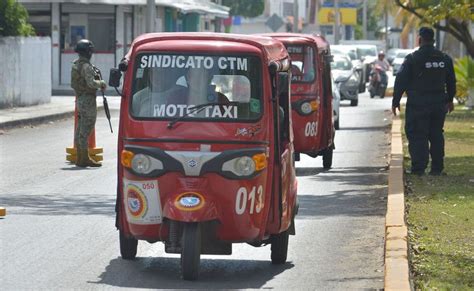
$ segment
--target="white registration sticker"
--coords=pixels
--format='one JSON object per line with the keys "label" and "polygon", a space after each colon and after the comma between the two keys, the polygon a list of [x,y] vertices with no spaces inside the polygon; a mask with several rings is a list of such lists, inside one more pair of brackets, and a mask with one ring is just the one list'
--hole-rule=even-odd
{"label": "white registration sticker", "polygon": [[131,223],[144,225],[153,224],[161,224],[162,220],[162,212],[159,193],[158,182],[154,180],[144,181],[135,181],[123,179],[123,194],[124,192],[123,202],[125,206],[127,221]]}

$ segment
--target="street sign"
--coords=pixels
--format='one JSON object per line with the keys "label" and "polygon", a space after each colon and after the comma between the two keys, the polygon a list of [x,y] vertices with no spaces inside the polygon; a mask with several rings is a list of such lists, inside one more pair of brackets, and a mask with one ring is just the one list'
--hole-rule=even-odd
{"label": "street sign", "polygon": [[275,13],[270,17],[269,17],[267,21],[265,23],[267,26],[275,32],[284,24],[284,22],[281,17],[280,17]]}

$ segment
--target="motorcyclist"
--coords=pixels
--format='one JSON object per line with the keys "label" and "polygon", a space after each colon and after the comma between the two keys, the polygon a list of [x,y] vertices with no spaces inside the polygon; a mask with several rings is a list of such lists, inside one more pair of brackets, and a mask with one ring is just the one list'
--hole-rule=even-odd
{"label": "motorcyclist", "polygon": [[[371,85],[374,89],[378,87],[375,83],[376,82],[380,81],[381,84],[383,84],[382,88],[386,88],[388,83],[388,77],[387,73],[390,69],[390,65],[386,59],[385,58],[385,54],[382,50],[378,54],[378,59],[373,62],[372,67],[371,74],[370,72],[371,78]],[[381,95],[383,99],[384,91]],[[376,94],[374,92],[371,96],[371,97]]]}
{"label": "motorcyclist", "polygon": [[382,51],[381,50],[378,54],[378,58],[374,63],[375,65],[379,65],[385,72],[390,70],[390,65],[386,59],[385,58],[385,53]]}

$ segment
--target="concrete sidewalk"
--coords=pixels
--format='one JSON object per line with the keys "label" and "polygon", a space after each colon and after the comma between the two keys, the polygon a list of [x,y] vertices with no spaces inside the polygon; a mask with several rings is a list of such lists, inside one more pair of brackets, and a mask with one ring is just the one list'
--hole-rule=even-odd
{"label": "concrete sidewalk", "polygon": [[[74,116],[75,104],[75,96],[51,96],[51,103],[42,104],[33,106],[9,108],[7,109],[0,109],[0,130],[3,130],[18,127],[33,125],[51,121],[57,120]],[[120,106],[120,97],[116,96],[107,96],[107,99],[110,109],[118,109]],[[102,98],[97,95],[97,103],[99,111],[103,109]]]}

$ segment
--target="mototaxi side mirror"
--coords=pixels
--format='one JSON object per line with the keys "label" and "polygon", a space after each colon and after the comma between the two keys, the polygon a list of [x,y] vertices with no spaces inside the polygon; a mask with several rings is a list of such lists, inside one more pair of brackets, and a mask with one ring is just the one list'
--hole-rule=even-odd
{"label": "mototaxi side mirror", "polygon": [[110,68],[109,81],[109,86],[117,88],[118,87],[120,87],[120,81],[122,74],[119,69],[112,68],[111,70]]}

